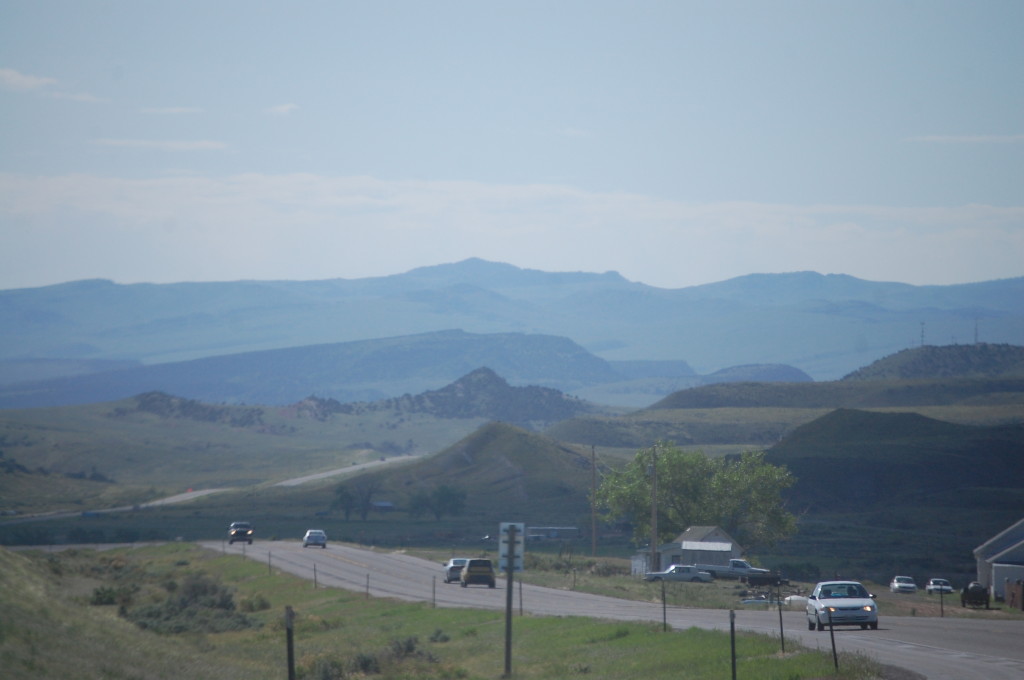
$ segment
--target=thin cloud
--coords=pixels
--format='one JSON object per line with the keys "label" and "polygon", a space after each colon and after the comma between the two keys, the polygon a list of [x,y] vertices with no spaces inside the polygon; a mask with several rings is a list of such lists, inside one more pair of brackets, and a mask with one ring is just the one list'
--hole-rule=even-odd
{"label": "thin cloud", "polygon": [[176,107],[149,107],[141,109],[140,111],[145,114],[164,115],[173,115],[194,114],[203,113],[204,109],[197,107],[189,107],[180,106]]}
{"label": "thin cloud", "polygon": [[6,89],[20,91],[28,91],[41,89],[57,83],[55,79],[46,77],[34,76],[21,73],[13,69],[7,68],[0,68],[0,85]]}
{"label": "thin cloud", "polygon": [[1024,142],[1024,134],[1014,134],[1012,135],[929,135],[906,138],[908,142],[929,143],[956,144],[1011,144]]}
{"label": "thin cloud", "polygon": [[102,138],[94,140],[94,144],[102,146],[139,149],[144,150],[153,150],[179,152],[186,151],[203,151],[222,150],[227,148],[226,143],[208,140],[182,141],[145,140],[137,139],[118,139]]}
{"label": "thin cloud", "polygon": [[50,89],[59,82],[53,78],[24,74],[13,69],[5,68],[0,68],[0,87],[7,90],[25,92],[33,92],[37,91],[49,98],[90,103],[104,101],[93,95],[86,93],[74,93]]}
{"label": "thin cloud", "polygon": [[295,103],[288,103],[270,107],[266,109],[266,113],[276,116],[284,116],[290,114],[299,108]]}
{"label": "thin cloud", "polygon": [[88,103],[97,103],[105,101],[103,99],[87,93],[79,93],[59,92],[55,91],[46,93],[46,96],[55,99],[67,100]]}

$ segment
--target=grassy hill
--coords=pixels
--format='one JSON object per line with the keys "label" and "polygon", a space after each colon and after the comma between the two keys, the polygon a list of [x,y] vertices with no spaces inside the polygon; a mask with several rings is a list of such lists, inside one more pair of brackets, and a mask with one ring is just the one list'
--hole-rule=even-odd
{"label": "grassy hill", "polygon": [[387,457],[435,453],[489,421],[501,421],[531,428],[597,408],[547,387],[514,387],[489,369],[477,369],[442,389],[378,402],[346,403],[311,397],[286,407],[214,405],[153,391],[117,402],[55,408],[0,411],[0,511],[34,512],[130,505],[193,488],[254,486]]}
{"label": "grassy hill", "polygon": [[789,493],[790,508],[801,516],[799,534],[773,549],[777,559],[784,560],[796,555],[813,555],[820,568],[854,570],[882,583],[896,573],[912,575],[920,582],[938,574],[962,582],[974,578],[973,549],[1020,518],[1024,502],[1024,424],[992,426],[969,426],[933,420],[913,413],[874,413],[844,409],[835,411],[797,429],[767,452],[769,462],[785,465],[798,480]]}
{"label": "grassy hill", "polygon": [[[487,419],[480,417],[449,418],[391,410],[334,414],[329,418],[318,418],[303,404],[281,407],[215,406],[159,393],[150,393],[117,402],[55,408],[0,411],[0,474],[0,510],[22,513],[139,503],[191,489],[252,486],[398,455],[417,455],[436,451],[474,430]],[[61,487],[67,494],[39,493],[48,486]]]}
{"label": "grassy hill", "polygon": [[911,413],[876,413],[839,409],[798,428],[768,451],[767,459],[774,464],[785,465],[798,480],[789,497],[798,510],[824,512],[837,508],[858,507],[864,510],[883,508],[888,510],[937,502],[945,504],[961,493],[977,489],[1024,489],[1024,424],[988,427],[961,425],[935,420]]}
{"label": "grassy hill", "polygon": [[521,521],[544,525],[575,525],[587,521],[592,474],[591,459],[586,453],[545,437],[502,423],[489,423],[455,444],[433,456],[392,470],[369,473],[362,478],[381,480],[381,495],[405,507],[415,491],[434,489],[443,485],[463,490],[466,494],[466,511],[463,517],[454,518],[456,525],[469,525],[486,533],[502,521]]}
{"label": "grassy hill", "polygon": [[724,383],[697,387],[677,392],[647,408],[621,415],[584,415],[555,424],[545,431],[549,436],[564,441],[607,448],[632,449],[645,447],[658,440],[672,441],[682,446],[729,450],[770,447],[798,427],[839,408],[916,413],[932,418],[965,424],[993,424],[1019,422],[1024,416],[1024,378],[949,378],[937,380],[891,380],[835,381],[823,383]]}

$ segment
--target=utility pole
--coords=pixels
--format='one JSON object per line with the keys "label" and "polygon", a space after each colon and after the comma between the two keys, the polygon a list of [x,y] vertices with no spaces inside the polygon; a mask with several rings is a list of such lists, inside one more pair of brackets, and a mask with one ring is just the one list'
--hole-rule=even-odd
{"label": "utility pole", "polygon": [[660,571],[660,565],[657,551],[658,545],[657,514],[657,442],[652,448],[652,462],[650,471],[651,477],[651,529],[650,552],[650,567],[649,571]]}
{"label": "utility pole", "polygon": [[597,485],[596,480],[597,476],[596,471],[596,457],[595,446],[592,444],[592,482],[591,505],[591,515],[592,557],[596,557],[596,487]]}

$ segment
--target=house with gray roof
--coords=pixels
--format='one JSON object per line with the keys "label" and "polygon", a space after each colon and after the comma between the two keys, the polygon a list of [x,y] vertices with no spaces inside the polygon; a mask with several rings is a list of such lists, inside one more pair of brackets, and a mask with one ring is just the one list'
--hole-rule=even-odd
{"label": "house with gray roof", "polygon": [[973,550],[977,566],[977,580],[989,590],[993,598],[999,600],[1005,599],[1007,585],[1024,579],[1024,518],[1017,522]]}
{"label": "house with gray roof", "polygon": [[[672,564],[713,564],[728,565],[730,559],[742,557],[743,549],[727,532],[716,526],[694,526],[688,528],[671,542],[658,546],[658,560],[663,569]],[[648,571],[649,552],[641,552],[632,558],[632,574],[641,575]]]}

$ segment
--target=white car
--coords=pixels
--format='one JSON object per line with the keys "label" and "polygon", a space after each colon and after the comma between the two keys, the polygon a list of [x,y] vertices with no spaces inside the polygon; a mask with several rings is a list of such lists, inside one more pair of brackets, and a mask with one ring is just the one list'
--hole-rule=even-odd
{"label": "white car", "polygon": [[468,561],[468,558],[451,558],[443,565],[444,579],[445,583],[448,583],[460,580],[460,573]]}
{"label": "white car", "polygon": [[317,546],[326,549],[327,539],[325,532],[319,529],[309,529],[305,534],[303,540],[303,549],[311,545]]}
{"label": "white car", "polygon": [[878,608],[874,600],[875,596],[867,591],[861,583],[853,581],[828,581],[817,584],[807,600],[806,611],[809,630],[823,631],[827,626],[858,625],[863,629],[878,629]]}
{"label": "white car", "polygon": [[925,589],[928,594],[942,593],[947,594],[952,594],[953,590],[949,581],[941,578],[931,578],[926,585]]}
{"label": "white car", "polygon": [[890,591],[894,593],[917,593],[917,587],[912,577],[906,576],[895,576],[890,583]]}

